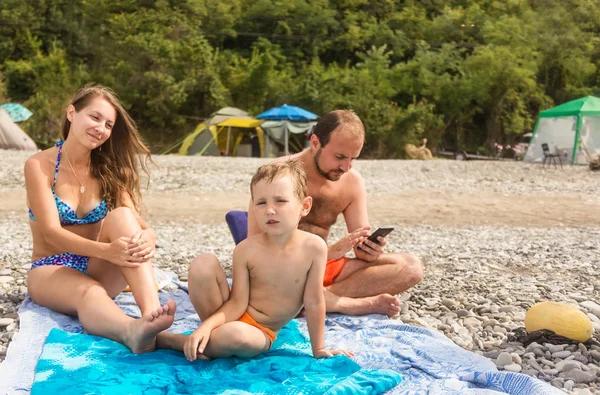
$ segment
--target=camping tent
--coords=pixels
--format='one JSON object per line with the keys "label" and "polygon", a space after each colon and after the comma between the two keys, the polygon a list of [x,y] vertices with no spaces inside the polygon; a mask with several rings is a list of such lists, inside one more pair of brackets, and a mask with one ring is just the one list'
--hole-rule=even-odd
{"label": "camping tent", "polygon": [[9,115],[4,109],[0,109],[0,149],[34,150],[38,150],[34,141],[13,121]]}
{"label": "camping tent", "polygon": [[[284,147],[284,151],[289,152],[289,146],[292,146],[295,152],[303,151],[306,139],[305,135],[316,123],[315,121],[309,122],[294,122],[286,120],[280,121],[266,121],[261,125],[267,134],[268,136],[266,146],[267,144],[267,151],[270,151],[269,143],[269,139],[273,140],[279,143]],[[293,138],[294,135],[300,138]]]}
{"label": "camping tent", "polygon": [[[254,119],[244,111],[233,107],[226,107],[212,114],[210,118],[198,125],[193,132],[184,139],[179,151],[180,155],[205,155],[218,156],[222,154],[228,156],[264,156],[264,132],[260,126],[263,121]],[[256,155],[252,155],[252,144],[258,147]]]}
{"label": "camping tent", "polygon": [[255,119],[245,111],[238,108],[232,107],[224,107],[212,114],[211,114],[210,118],[205,121],[207,125],[214,125],[224,121],[231,118],[250,119]]}
{"label": "camping tent", "polygon": [[563,158],[563,162],[575,164],[587,164],[589,160],[600,155],[600,97],[588,96],[571,101],[541,112],[534,128],[533,135],[526,154],[524,160],[530,162],[542,162],[544,157],[541,144],[547,143],[552,153],[558,153]]}

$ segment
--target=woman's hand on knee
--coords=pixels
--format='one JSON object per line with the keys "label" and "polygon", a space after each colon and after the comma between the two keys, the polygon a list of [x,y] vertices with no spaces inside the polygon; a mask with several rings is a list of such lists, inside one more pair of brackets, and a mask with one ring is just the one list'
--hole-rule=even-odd
{"label": "woman's hand on knee", "polygon": [[139,267],[140,263],[133,261],[130,253],[127,247],[129,244],[130,238],[126,237],[120,237],[110,243],[108,253],[105,259],[114,264],[119,266],[128,267]]}
{"label": "woman's hand on knee", "polygon": [[155,251],[151,251],[151,252],[143,256],[133,256],[128,260],[131,262],[139,263],[140,264],[145,263],[151,261],[155,254]]}
{"label": "woman's hand on knee", "polygon": [[132,261],[137,262],[143,263],[149,261],[154,256],[155,252],[155,239],[154,232],[149,229],[139,230],[134,236],[132,236],[127,248],[132,257]]}

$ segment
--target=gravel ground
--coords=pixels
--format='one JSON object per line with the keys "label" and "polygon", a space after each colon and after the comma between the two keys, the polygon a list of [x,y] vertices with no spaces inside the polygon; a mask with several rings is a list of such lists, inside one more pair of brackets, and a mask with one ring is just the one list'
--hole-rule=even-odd
{"label": "gravel ground", "polygon": [[[532,343],[528,348],[507,338],[517,328],[522,327],[526,311],[532,304],[545,300],[559,301],[577,306],[589,316],[595,328],[595,339],[600,341],[600,286],[598,271],[600,264],[600,228],[597,221],[581,219],[566,226],[508,226],[504,224],[470,225],[452,223],[407,225],[394,221],[394,213],[370,217],[373,226],[394,224],[397,229],[388,238],[388,251],[411,251],[422,257],[425,267],[425,281],[400,296],[404,304],[398,320],[438,330],[460,346],[491,358],[500,369],[525,373],[546,381],[568,393],[600,393],[600,348],[596,345],[556,345]],[[404,193],[409,190],[438,194],[459,192],[465,194],[482,192],[507,197],[534,194],[553,200],[563,200],[564,216],[572,209],[566,197],[578,196],[591,204],[598,204],[600,176],[583,167],[566,167],[562,170],[512,162],[396,161],[357,161],[355,168],[364,176],[371,201],[379,194]],[[158,168],[152,168],[152,183],[145,195],[156,193],[248,193],[248,183],[255,169],[266,160],[242,158],[201,158],[165,156],[155,158]],[[26,293],[26,275],[30,264],[31,240],[25,209],[2,209],[0,202],[0,359],[4,358],[9,343],[19,324],[16,312]],[[187,279],[187,265],[192,257],[201,252],[209,252],[218,256],[229,271],[234,244],[225,223],[206,223],[192,215],[187,219],[167,220],[165,215],[151,225],[157,230],[159,247],[155,263],[158,267],[175,272],[183,280]],[[23,190],[22,167],[28,154],[2,151],[3,165],[0,171],[0,194]],[[341,220],[332,229],[332,240],[340,237],[346,232]]]}
{"label": "gravel ground", "polygon": [[[367,190],[370,194],[402,192],[408,188],[416,190],[449,191],[485,191],[516,194],[560,192],[599,196],[600,188],[600,173],[592,173],[584,166],[566,166],[562,169],[509,161],[458,161],[444,160],[422,161],[384,160],[357,160],[355,167],[364,177]],[[269,160],[256,158],[185,157],[172,155],[152,157],[156,166],[150,165],[152,181],[148,192],[159,191],[184,192],[188,191],[207,192],[229,191],[247,193],[249,181],[256,168]],[[0,172],[0,191],[23,189],[23,165],[30,153],[0,150],[3,162]]]}

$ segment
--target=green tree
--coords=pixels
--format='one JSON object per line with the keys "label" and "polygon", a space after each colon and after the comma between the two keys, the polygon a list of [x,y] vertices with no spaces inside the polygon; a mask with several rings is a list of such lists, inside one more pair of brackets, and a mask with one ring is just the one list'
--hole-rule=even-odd
{"label": "green tree", "polygon": [[220,106],[237,106],[256,114],[270,107],[287,103],[301,106],[321,115],[335,108],[353,108],[362,117],[368,130],[364,155],[375,157],[402,157],[405,143],[417,144],[426,136],[430,148],[447,147],[475,148],[513,142],[519,134],[530,130],[540,110],[588,94],[600,94],[600,3],[589,0],[450,0],[403,1],[385,0],[197,0],[169,1],[123,0],[70,2],[63,0],[38,1],[4,0],[0,4],[0,99],[26,103],[35,113],[25,126],[38,141],[54,139],[66,103],[77,87],[92,81],[108,85],[118,93],[155,151],[179,139]]}
{"label": "green tree", "polygon": [[[39,52],[34,56],[26,60],[10,61],[6,63],[5,75],[7,81],[8,93],[12,100],[24,103],[35,115],[23,126],[29,135],[41,145],[46,146],[59,136],[60,128],[69,99],[82,82],[88,80],[88,75],[84,66],[69,65],[64,49],[54,46],[49,54],[45,55]],[[27,97],[23,96],[26,92]]]}

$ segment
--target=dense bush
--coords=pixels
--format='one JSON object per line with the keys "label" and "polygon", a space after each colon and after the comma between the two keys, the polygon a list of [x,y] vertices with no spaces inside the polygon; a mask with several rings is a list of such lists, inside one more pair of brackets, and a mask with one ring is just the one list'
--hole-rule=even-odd
{"label": "dense bush", "polygon": [[221,0],[154,1],[134,0],[68,2],[62,0],[33,1],[3,0],[0,5],[0,99],[25,103],[36,115],[23,125],[38,142],[50,141],[57,136],[62,110],[78,86],[90,81],[106,84],[118,93],[156,152],[193,130],[197,122],[222,106],[236,106],[255,114],[282,103],[295,104],[321,115],[335,108],[354,108],[367,126],[368,140],[363,154],[372,157],[402,157],[404,144],[428,138],[430,147],[491,147],[494,142],[511,143],[523,132],[530,131],[539,110],[588,94],[600,93],[600,34],[600,6],[598,2],[518,0],[503,1],[473,0],[454,1],[346,0]]}

